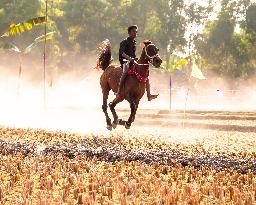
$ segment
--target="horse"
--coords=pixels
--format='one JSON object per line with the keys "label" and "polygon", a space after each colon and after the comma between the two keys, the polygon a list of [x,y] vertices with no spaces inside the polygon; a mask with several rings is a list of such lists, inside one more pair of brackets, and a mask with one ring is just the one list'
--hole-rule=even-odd
{"label": "horse", "polygon": [[[149,74],[149,64],[152,64],[155,68],[160,68],[162,60],[159,54],[159,49],[149,40],[143,41],[144,46],[140,57],[138,61],[133,63],[132,67],[130,68],[126,77],[124,85],[121,90],[121,94],[115,97],[113,101],[109,103],[109,107],[112,113],[114,119],[112,123],[107,111],[107,102],[110,90],[111,90],[115,93],[117,92],[120,78],[122,73],[122,68],[118,65],[111,64],[112,60],[111,49],[111,42],[107,39],[100,44],[99,48],[99,52],[97,60],[97,64],[96,68],[104,70],[100,78],[100,83],[102,91],[103,96],[103,100],[102,109],[106,117],[107,129],[111,130],[116,128],[118,124],[120,125],[124,125],[126,129],[130,128],[135,119],[136,112],[138,108],[139,103],[145,92],[146,84]],[[118,118],[118,116],[115,110],[115,106],[124,100],[126,100],[129,102],[131,111],[130,115],[127,121],[124,121]]]}

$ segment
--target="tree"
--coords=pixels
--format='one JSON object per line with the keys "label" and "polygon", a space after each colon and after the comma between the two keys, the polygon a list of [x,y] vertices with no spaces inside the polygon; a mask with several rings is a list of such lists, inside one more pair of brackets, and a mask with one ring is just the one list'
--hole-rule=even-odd
{"label": "tree", "polygon": [[170,57],[173,52],[177,49],[182,50],[186,43],[185,36],[185,19],[183,15],[184,9],[184,1],[182,0],[160,0],[162,1],[157,1],[156,6],[156,10],[157,16],[159,20],[159,27],[154,34],[158,37],[158,41],[161,48],[163,52],[162,53],[166,60],[166,69],[170,69]]}
{"label": "tree", "polygon": [[[235,27],[240,24],[237,23],[242,24],[242,15],[247,12],[240,10],[240,15],[237,11],[238,2],[231,2],[223,0],[222,3],[222,8],[216,20],[209,22],[206,28],[202,39],[197,42],[197,47],[201,55],[205,60],[207,62],[207,66],[219,75],[234,78],[240,77],[247,78],[253,73],[253,67],[250,61],[250,54],[252,51],[250,50],[251,44],[249,38],[248,40],[249,35],[242,29],[239,33],[235,32]],[[247,17],[243,19],[248,19],[248,15]]]}
{"label": "tree", "polygon": [[256,32],[256,20],[255,22],[256,16],[256,3],[251,5],[250,5],[246,11],[245,26],[246,31],[250,33],[251,32]]}
{"label": "tree", "polygon": [[211,15],[213,11],[213,5],[212,0],[209,0],[207,5],[203,6],[196,2],[192,2],[187,5],[185,10],[186,14],[185,16],[186,18],[186,25],[185,25],[188,29],[186,30],[187,38],[188,44],[187,42],[188,55],[191,55],[192,52],[196,53],[196,48],[194,44],[201,36],[200,33],[200,29],[206,26],[206,24],[209,20],[209,18]]}
{"label": "tree", "polygon": [[[24,22],[28,19],[31,19],[37,17],[39,12],[40,12],[41,7],[41,3],[40,1],[30,0],[0,0],[1,4],[0,13],[0,34],[2,35],[12,23],[16,24],[18,22]],[[34,39],[35,37],[40,35],[40,33],[41,29],[39,27],[38,30],[36,28],[31,35],[28,36],[24,35],[20,38],[19,38],[14,39],[18,42],[15,42],[20,45],[22,47],[26,45]]]}

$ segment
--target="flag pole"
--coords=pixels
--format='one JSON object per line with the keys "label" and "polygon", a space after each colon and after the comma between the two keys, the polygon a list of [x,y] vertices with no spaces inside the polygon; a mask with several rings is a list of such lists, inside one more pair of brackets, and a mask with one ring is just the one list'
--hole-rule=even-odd
{"label": "flag pole", "polygon": [[[46,37],[45,38],[44,43],[44,53],[43,58],[44,56],[43,60],[44,58],[43,67],[43,92],[44,104],[44,108],[46,108]],[[47,33],[47,29],[48,13],[48,0],[45,0],[45,25],[44,32],[45,36],[46,36]]]}
{"label": "flag pole", "polygon": [[169,86],[169,90],[170,88],[169,93],[169,110],[172,111],[172,78],[170,73]]}
{"label": "flag pole", "polygon": [[[183,114],[183,124],[182,122],[183,128],[185,127],[186,113],[187,109],[187,105],[190,89],[190,81],[192,69],[192,65],[193,66],[191,58],[189,56],[188,62],[188,72],[187,85],[187,89],[185,99],[185,104]],[[188,55],[190,56],[192,55]]]}

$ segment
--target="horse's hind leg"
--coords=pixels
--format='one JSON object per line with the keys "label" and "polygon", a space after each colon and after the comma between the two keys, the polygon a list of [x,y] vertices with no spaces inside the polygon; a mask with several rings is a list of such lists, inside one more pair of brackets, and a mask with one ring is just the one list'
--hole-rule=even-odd
{"label": "horse's hind leg", "polygon": [[103,98],[103,102],[102,109],[104,113],[106,118],[107,128],[108,130],[112,130],[111,120],[108,114],[107,109],[107,103],[109,92],[110,90],[108,86],[104,87],[106,88],[102,88]]}
{"label": "horse's hind leg", "polygon": [[112,127],[115,128],[116,128],[116,127],[118,123],[118,116],[115,110],[115,106],[120,102],[124,100],[124,98],[122,97],[117,96],[110,104],[109,102],[109,106],[114,118],[114,120],[112,124]]}
{"label": "horse's hind leg", "polygon": [[129,129],[132,123],[133,121],[134,123],[136,112],[138,107],[138,103],[133,102],[135,101],[130,101],[130,104],[131,112],[130,116],[128,120],[125,124],[125,128],[128,129]]}

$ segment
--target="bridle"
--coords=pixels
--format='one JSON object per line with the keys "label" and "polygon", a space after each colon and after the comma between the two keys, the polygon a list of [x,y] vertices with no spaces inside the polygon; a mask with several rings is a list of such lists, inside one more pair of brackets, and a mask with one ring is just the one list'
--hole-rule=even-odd
{"label": "bridle", "polygon": [[152,46],[157,47],[152,43],[144,47],[144,50],[146,55],[149,60],[149,61],[150,62],[146,64],[140,64],[135,61],[134,62],[136,65],[141,66],[149,66],[149,64],[150,63],[150,64],[154,66],[153,64],[153,60],[154,58],[159,56],[158,52],[156,52],[156,54],[152,56],[149,55],[147,51],[148,46]]}
{"label": "bridle", "polygon": [[[152,43],[144,47],[144,49],[146,56],[149,60],[147,64],[140,64],[135,61],[134,60],[134,65],[129,71],[128,69],[128,73],[131,75],[133,75],[141,82],[142,82],[146,83],[148,79],[149,73],[145,76],[140,75],[136,70],[137,70],[135,65],[140,66],[148,66],[149,68],[149,64],[152,64],[154,67],[153,62],[154,58],[159,56],[158,52],[156,52],[156,54],[152,56],[149,55],[147,51],[148,46],[153,45],[156,49],[157,47],[153,44]],[[145,60],[147,60],[146,57]]]}
{"label": "bridle", "polygon": [[149,61],[153,66],[153,59],[159,55],[157,51],[156,54],[152,56],[149,55],[147,51],[147,49],[150,45],[151,46],[157,47],[152,43],[144,47],[144,50],[146,55],[149,59]]}

